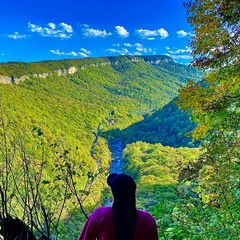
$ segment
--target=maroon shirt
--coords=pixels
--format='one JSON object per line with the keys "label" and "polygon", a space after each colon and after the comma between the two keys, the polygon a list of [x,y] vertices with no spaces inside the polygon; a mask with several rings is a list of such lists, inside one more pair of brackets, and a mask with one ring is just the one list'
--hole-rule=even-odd
{"label": "maroon shirt", "polygon": [[[93,213],[88,219],[78,239],[79,240],[114,240],[114,230],[112,212],[112,207],[101,207],[96,209]],[[141,210],[137,210],[136,228],[134,234],[133,240],[158,240],[158,235],[157,230],[156,223],[153,217],[146,211]]]}

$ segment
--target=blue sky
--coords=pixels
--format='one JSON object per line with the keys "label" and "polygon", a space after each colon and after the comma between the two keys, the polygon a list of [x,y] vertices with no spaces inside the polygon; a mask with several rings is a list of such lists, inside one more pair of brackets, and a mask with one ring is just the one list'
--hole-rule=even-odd
{"label": "blue sky", "polygon": [[125,55],[143,55],[166,54],[170,56],[176,61],[180,63],[186,64],[190,62],[191,58],[190,54],[191,50],[187,45],[190,37],[193,33],[186,19],[186,11],[182,4],[182,0],[117,0],[21,0],[2,0],[0,6],[0,62],[17,61],[21,61],[28,62],[46,60],[56,60],[60,59]]}

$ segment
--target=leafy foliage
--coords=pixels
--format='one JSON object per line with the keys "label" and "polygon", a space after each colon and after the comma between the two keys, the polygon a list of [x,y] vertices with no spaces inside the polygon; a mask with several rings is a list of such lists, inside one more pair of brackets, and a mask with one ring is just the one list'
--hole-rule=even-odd
{"label": "leafy foliage", "polygon": [[184,208],[184,205],[193,199],[195,203],[199,201],[196,194],[192,190],[192,185],[189,183],[179,183],[179,170],[181,167],[185,167],[191,162],[195,162],[201,153],[200,149],[194,148],[179,148],[165,147],[160,144],[152,144],[141,142],[137,142],[128,145],[124,150],[123,156],[124,158],[124,171],[134,177],[137,182],[138,187],[137,192],[137,202],[139,208],[146,209],[152,213],[156,219],[159,231],[159,239],[174,239],[179,236],[179,240],[189,236],[188,232],[181,234],[181,228],[177,226],[176,220],[172,215],[177,214],[182,217],[182,213],[179,213],[178,208],[180,209]]}
{"label": "leafy foliage", "polygon": [[223,69],[233,70],[237,75],[239,68],[239,64],[240,48],[239,50],[240,41],[239,37],[240,31],[240,24],[239,20],[240,16],[240,8],[238,0],[234,0],[230,1],[226,0],[213,0],[215,1],[208,0],[204,1],[200,0],[191,0],[184,3],[188,13],[188,21],[194,29],[195,36],[192,36],[190,45],[193,50],[193,65],[202,69]]}
{"label": "leafy foliage", "polygon": [[121,136],[122,141],[126,144],[133,143],[131,142],[141,141],[151,143],[151,144],[160,143],[165,146],[178,147],[196,147],[199,145],[199,141],[193,142],[192,141],[191,137],[185,136],[195,128],[196,124],[190,121],[189,115],[183,112],[172,102],[176,101],[174,100],[167,104],[161,109],[155,112],[151,115],[146,115],[142,121],[133,124],[127,128],[122,131]]}
{"label": "leafy foliage", "polygon": [[[90,165],[82,162],[78,152],[78,148],[74,149],[65,148],[63,142],[59,142],[49,143],[47,138],[45,138],[41,129],[35,128],[31,131],[26,129],[23,136],[15,136],[6,132],[5,124],[2,120],[2,128],[3,134],[1,138],[1,151],[0,176],[1,182],[0,187],[1,219],[8,219],[12,216],[29,228],[31,232],[40,237],[45,237],[51,239],[54,235],[57,239],[62,233],[71,220],[71,213],[79,209],[87,218],[87,213],[101,196],[96,191],[99,187],[104,188],[106,182],[101,180],[100,176],[105,170],[101,168],[91,171]],[[5,230],[10,227],[3,224],[1,233],[6,239],[9,233]]]}
{"label": "leafy foliage", "polygon": [[[198,123],[197,127],[193,132],[193,137],[200,140],[204,140],[204,147],[206,151],[203,156],[205,160],[191,166],[195,175],[196,188],[195,189],[205,204],[214,204],[221,209],[215,210],[204,211],[204,217],[206,215],[213,229],[210,233],[207,225],[201,227],[201,231],[206,233],[206,237],[215,239],[217,235],[222,239],[226,238],[237,239],[239,226],[239,208],[238,204],[239,200],[239,128],[240,124],[239,111],[240,94],[239,87],[239,38],[239,6],[238,1],[203,1],[197,0],[185,3],[189,14],[188,20],[195,30],[195,35],[192,39],[191,43],[194,58],[193,65],[203,70],[207,68],[204,84],[189,82],[186,88],[181,91],[177,103],[180,108],[192,114],[192,119]],[[200,217],[197,221],[200,227],[200,223],[206,219]],[[189,171],[186,170],[186,176],[190,176]],[[214,218],[210,218],[211,214]],[[215,217],[218,221],[214,221]]]}

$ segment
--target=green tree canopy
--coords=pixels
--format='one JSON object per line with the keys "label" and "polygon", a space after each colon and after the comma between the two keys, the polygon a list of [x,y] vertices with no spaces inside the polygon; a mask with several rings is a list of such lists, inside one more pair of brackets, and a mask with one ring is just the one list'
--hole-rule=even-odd
{"label": "green tree canopy", "polygon": [[235,215],[239,209],[236,204],[239,198],[239,130],[240,122],[239,111],[240,97],[239,84],[240,34],[240,6],[239,1],[235,0],[231,1],[223,0],[192,0],[185,3],[188,14],[188,21],[194,29],[195,33],[191,40],[191,44],[193,60],[191,64],[205,71],[205,79],[202,84],[198,83],[189,82],[186,88],[182,89],[177,103],[184,111],[191,112],[193,121],[198,122],[198,126],[193,132],[193,136],[198,139],[204,140],[206,149],[205,158],[200,169],[196,169],[199,173],[197,181],[199,185],[198,191],[201,197],[207,201],[211,201],[211,195],[219,202],[233,225],[237,226]]}
{"label": "green tree canopy", "polygon": [[229,67],[233,70],[236,66],[239,70],[239,65],[240,51],[239,47],[240,39],[239,32],[240,34],[240,7],[239,0],[191,0],[184,3],[188,13],[188,21],[193,27],[195,34],[192,38],[190,46],[191,46],[194,59],[192,64],[198,67],[207,69],[209,68],[218,69],[224,67],[225,68]]}

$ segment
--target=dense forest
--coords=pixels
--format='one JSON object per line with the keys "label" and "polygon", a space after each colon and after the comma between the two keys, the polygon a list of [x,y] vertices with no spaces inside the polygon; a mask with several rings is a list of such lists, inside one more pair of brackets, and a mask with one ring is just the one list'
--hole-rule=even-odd
{"label": "dense forest", "polygon": [[191,67],[176,63],[169,56],[124,56],[36,62],[32,63],[10,62],[0,64],[0,140],[0,235],[5,239],[15,239],[16,235],[22,234],[20,239],[76,239],[79,234],[86,219],[96,207],[104,204],[112,196],[106,183],[111,161],[111,154],[109,146],[113,140],[120,140],[123,144],[123,171],[133,177],[137,183],[137,206],[141,209],[146,209],[155,217],[158,228],[159,239],[238,239],[240,226],[239,144],[239,55],[239,6],[236,1],[196,1],[184,3],[188,13],[188,20],[195,32],[190,44],[192,51],[193,59]]}
{"label": "dense forest", "polygon": [[160,143],[165,146],[178,147],[195,147],[199,146],[200,142],[192,140],[191,136],[187,136],[196,126],[196,124],[190,120],[190,115],[183,112],[173,103],[177,100],[174,99],[159,110],[150,115],[145,115],[143,120],[135,123],[130,126],[122,131],[121,138],[125,145],[133,142],[140,141],[146,142],[151,144]]}
{"label": "dense forest", "polygon": [[[30,225],[37,237],[57,235],[59,239],[68,232],[69,239],[75,238],[79,233],[88,214],[97,206],[104,202],[103,192],[106,187],[105,179],[110,167],[111,154],[108,146],[112,140],[120,138],[124,141],[121,132],[136,122],[143,121],[147,115],[151,116],[153,112],[161,108],[178,95],[179,86],[185,86],[189,75],[193,76],[196,82],[202,80],[202,73],[196,69],[175,63],[172,59],[166,56],[146,56],[142,57],[122,56],[103,58],[55,61],[34,63],[6,63],[0,65],[1,78],[6,81],[0,85],[1,91],[1,119],[2,153],[1,157],[3,166],[2,184],[1,188],[4,196],[2,201],[5,205],[3,214],[24,219],[25,223]],[[75,218],[78,222],[76,231],[68,231],[75,225]],[[44,226],[49,223],[48,229]],[[185,125],[191,124],[189,120]],[[36,175],[39,171],[41,175]],[[73,69],[72,73],[69,69]]]}

